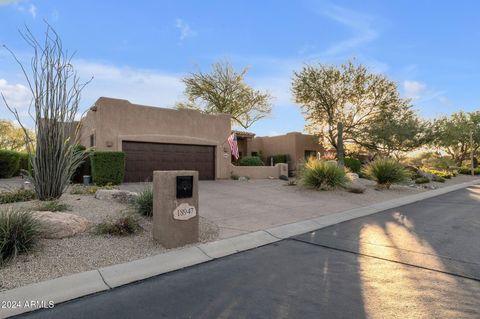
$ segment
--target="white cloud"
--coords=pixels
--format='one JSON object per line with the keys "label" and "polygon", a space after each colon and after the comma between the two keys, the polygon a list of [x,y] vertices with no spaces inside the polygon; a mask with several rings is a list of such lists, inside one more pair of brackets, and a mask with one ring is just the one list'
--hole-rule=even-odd
{"label": "white cloud", "polygon": [[183,20],[179,18],[178,18],[175,25],[178,30],[179,28],[180,34],[180,38],[179,36],[180,43],[187,38],[191,37],[196,35],[196,31],[192,30],[190,26]]}
{"label": "white cloud", "polygon": [[[9,106],[13,108],[17,109],[20,114],[26,115],[31,101],[31,94],[29,90],[25,85],[21,84],[10,84],[6,79],[0,79],[0,92],[5,98]],[[11,114],[6,107],[2,98],[0,104],[2,106],[0,116],[7,118],[12,118]]]}
{"label": "white cloud", "polygon": [[30,4],[28,11],[33,18],[36,18],[37,13],[37,9],[35,5],[34,4]]}
{"label": "white cloud", "polygon": [[350,29],[354,35],[348,39],[337,42],[325,51],[324,54],[329,55],[336,55],[373,41],[380,35],[374,26],[376,21],[373,17],[338,6],[330,5],[325,9],[321,10],[321,14],[325,15],[331,19]]}
{"label": "white cloud", "polygon": [[411,80],[407,80],[403,82],[403,84],[404,94],[406,98],[410,98],[416,100],[421,98],[427,91],[427,86],[423,83],[416,81]]}
{"label": "white cloud", "polygon": [[77,60],[73,63],[82,81],[86,81],[93,76],[93,80],[85,89],[82,94],[82,103],[85,108],[92,105],[100,96],[126,99],[134,103],[165,107],[172,107],[178,101],[182,99],[183,91],[184,87],[180,80],[180,75],[164,73],[158,71],[132,68],[127,66],[121,67],[109,64],[98,63],[84,60]]}

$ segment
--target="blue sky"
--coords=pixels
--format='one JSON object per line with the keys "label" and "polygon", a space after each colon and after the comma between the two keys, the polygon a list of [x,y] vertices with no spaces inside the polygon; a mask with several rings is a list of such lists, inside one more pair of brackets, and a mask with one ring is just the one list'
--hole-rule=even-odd
{"label": "blue sky", "polygon": [[[461,109],[467,111],[479,109],[480,101],[478,86],[480,82],[480,4],[476,1],[266,1],[40,1],[31,0],[17,1],[0,0],[0,43],[8,45],[26,62],[30,52],[17,31],[27,24],[39,37],[45,28],[43,19],[48,20],[61,35],[65,46],[76,53],[75,64],[82,79],[95,78],[84,91],[82,105],[85,110],[100,96],[124,98],[136,103],[167,107],[183,99],[183,86],[179,79],[189,72],[197,70],[208,71],[212,63],[221,59],[228,59],[238,68],[249,65],[251,69],[246,80],[254,87],[270,91],[274,98],[272,116],[253,125],[249,130],[261,135],[270,135],[303,130],[304,120],[299,108],[292,101],[290,90],[292,72],[301,68],[304,63],[342,63],[352,58],[370,67],[372,71],[384,73],[396,81],[403,96],[412,98],[414,107],[426,118],[452,113]],[[14,105],[25,115],[29,99],[19,68],[5,50],[0,49],[0,89]],[[0,101],[0,119],[12,117]]]}

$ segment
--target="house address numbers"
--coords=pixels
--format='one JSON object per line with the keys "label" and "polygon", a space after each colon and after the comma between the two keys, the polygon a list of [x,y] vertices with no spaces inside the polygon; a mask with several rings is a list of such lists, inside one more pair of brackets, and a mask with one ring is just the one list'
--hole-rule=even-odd
{"label": "house address numbers", "polygon": [[197,215],[196,208],[192,206],[187,203],[182,203],[178,207],[177,206],[173,212],[173,218],[176,220],[188,220],[196,216]]}

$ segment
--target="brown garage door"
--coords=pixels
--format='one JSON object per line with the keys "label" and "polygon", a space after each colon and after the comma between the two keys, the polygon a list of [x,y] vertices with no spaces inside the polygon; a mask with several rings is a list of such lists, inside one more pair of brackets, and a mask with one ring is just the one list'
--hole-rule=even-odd
{"label": "brown garage door", "polygon": [[199,171],[199,179],[204,180],[211,180],[215,179],[215,146],[169,144],[123,141],[122,148],[126,155],[126,159],[125,182],[139,182],[152,180],[152,172],[155,170],[195,170]]}

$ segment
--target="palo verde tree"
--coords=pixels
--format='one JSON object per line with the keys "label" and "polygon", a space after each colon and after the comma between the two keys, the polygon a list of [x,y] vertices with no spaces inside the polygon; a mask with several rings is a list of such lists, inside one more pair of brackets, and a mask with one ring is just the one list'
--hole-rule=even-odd
{"label": "palo verde tree", "polygon": [[271,95],[267,92],[263,92],[254,89],[244,82],[244,78],[249,68],[245,68],[239,72],[235,71],[232,65],[228,62],[214,63],[212,73],[207,73],[199,72],[191,74],[182,80],[185,85],[185,93],[188,103],[177,103],[177,108],[194,108],[208,114],[230,114],[232,119],[232,124],[236,124],[246,129],[254,123],[270,114],[271,110]]}
{"label": "palo verde tree", "polygon": [[[376,144],[368,143],[364,145],[365,134],[369,132],[373,134],[371,128],[379,124],[385,126],[391,122],[381,120],[385,114],[396,114],[400,112],[405,112],[405,106],[407,102],[400,97],[395,83],[384,76],[371,73],[364,65],[357,65],[350,61],[338,67],[331,65],[308,65],[298,72],[294,72],[292,90],[295,102],[300,105],[307,121],[306,129],[311,133],[321,136],[334,148],[338,149],[337,127],[338,123],[343,123],[343,140],[348,143],[354,143],[362,146],[378,148]],[[372,140],[374,136],[369,136],[368,140]]]}
{"label": "palo verde tree", "polygon": [[38,41],[28,28],[19,33],[34,52],[28,69],[12,50],[5,46],[19,65],[24,75],[32,96],[31,106],[29,112],[35,126],[35,136],[31,135],[22,120],[17,109],[10,107],[4,95],[2,97],[9,110],[13,113],[24,132],[33,172],[31,178],[37,197],[41,200],[49,200],[59,198],[67,188],[71,177],[84,158],[84,152],[76,147],[78,139],[78,125],[75,121],[79,108],[81,92],[87,83],[81,83],[72,65],[72,55],[62,46],[62,42],[59,36],[48,23],[43,41]]}
{"label": "palo verde tree", "polygon": [[[433,126],[433,144],[442,149],[451,156],[458,166],[461,166],[464,161],[469,158],[469,155],[473,148],[473,152],[476,153],[480,146],[480,111],[466,113],[464,112],[457,112],[448,117],[442,117],[434,121]],[[473,146],[470,141],[471,136],[473,141]]]}

